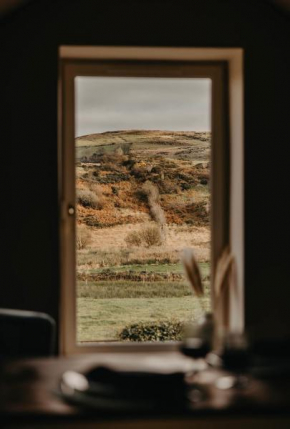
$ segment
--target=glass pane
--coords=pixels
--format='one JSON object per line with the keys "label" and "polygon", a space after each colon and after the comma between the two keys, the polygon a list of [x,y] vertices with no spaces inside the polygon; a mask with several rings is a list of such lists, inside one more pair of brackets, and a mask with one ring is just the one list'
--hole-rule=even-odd
{"label": "glass pane", "polygon": [[[210,310],[210,245],[211,241],[210,222],[210,155],[211,133],[210,123],[211,97],[211,80],[192,78],[153,78],[83,77],[75,78],[76,111],[75,124],[77,219],[76,224],[77,244],[77,343],[101,341],[158,341],[180,339],[182,323],[198,318],[205,310]],[[185,248],[192,248],[199,262],[206,291],[205,296],[200,300],[193,296],[180,261],[181,251]]]}

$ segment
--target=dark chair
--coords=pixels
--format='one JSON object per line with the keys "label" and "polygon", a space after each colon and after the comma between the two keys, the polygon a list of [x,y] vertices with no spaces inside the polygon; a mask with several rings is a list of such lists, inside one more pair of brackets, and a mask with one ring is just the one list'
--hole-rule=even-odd
{"label": "dark chair", "polygon": [[7,358],[38,357],[43,357],[52,356],[55,352],[55,333],[56,331],[55,322],[51,317],[44,313],[19,310],[0,309],[0,359]]}

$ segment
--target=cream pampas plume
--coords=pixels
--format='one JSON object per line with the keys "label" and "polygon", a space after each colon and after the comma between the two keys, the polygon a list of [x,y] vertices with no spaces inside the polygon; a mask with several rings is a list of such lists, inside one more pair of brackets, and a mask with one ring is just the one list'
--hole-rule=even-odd
{"label": "cream pampas plume", "polygon": [[194,252],[190,249],[184,249],[182,255],[182,262],[185,269],[186,274],[191,285],[194,293],[199,297],[203,295],[204,295],[204,291],[199,268],[198,264],[194,255]]}
{"label": "cream pampas plume", "polygon": [[229,287],[229,283],[228,281],[230,273],[234,260],[234,256],[230,251],[229,247],[226,247],[217,262],[214,283],[214,290],[215,296],[217,300],[222,296],[225,291],[225,289]]}
{"label": "cream pampas plume", "polygon": [[[213,312],[216,322],[220,327],[227,328],[229,324],[229,298],[230,290],[236,289],[235,259],[228,246],[226,247],[219,258],[216,265],[213,288],[214,290],[214,305]],[[184,249],[182,256],[182,262],[187,276],[193,291],[198,297],[204,296],[204,290],[198,263],[194,255],[194,252],[190,249]]]}
{"label": "cream pampas plume", "polygon": [[217,262],[215,275],[214,282],[214,315],[216,320],[216,324],[222,329],[226,329],[229,327],[230,309],[230,304],[229,300],[230,294],[231,289],[233,293],[236,288],[235,263],[235,259],[229,248],[230,247],[226,247]]}

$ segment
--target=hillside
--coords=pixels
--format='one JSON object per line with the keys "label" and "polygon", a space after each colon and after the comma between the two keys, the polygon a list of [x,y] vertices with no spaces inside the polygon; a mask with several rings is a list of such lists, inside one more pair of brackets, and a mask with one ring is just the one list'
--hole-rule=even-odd
{"label": "hillside", "polygon": [[148,205],[140,193],[140,186],[147,180],[153,182],[159,189],[161,205],[166,215],[167,224],[208,225],[208,197],[210,142],[210,133],[146,131],[119,131],[81,137],[76,139],[77,181],[77,189],[87,189],[94,184],[98,184],[101,188],[103,196],[101,209],[94,210],[90,207],[79,207],[79,220],[89,226],[104,227],[139,222],[143,214],[149,212]]}
{"label": "hillside", "polygon": [[[180,251],[187,246],[193,248],[199,261],[203,263],[204,283],[209,286],[210,264],[210,193],[209,189],[210,171],[210,133],[127,130],[82,136],[76,139],[77,234],[78,318],[78,337],[80,341],[107,340],[116,339],[125,325],[138,321],[149,323],[195,318],[201,309],[192,297],[180,263]],[[204,309],[209,307],[209,294],[204,302]]]}

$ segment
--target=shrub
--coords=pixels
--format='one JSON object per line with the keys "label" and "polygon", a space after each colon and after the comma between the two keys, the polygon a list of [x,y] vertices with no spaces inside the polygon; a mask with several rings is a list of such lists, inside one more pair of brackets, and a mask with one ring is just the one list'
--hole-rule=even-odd
{"label": "shrub", "polygon": [[143,202],[147,202],[147,196],[142,189],[137,189],[134,194],[134,196],[139,200],[137,201]]}
{"label": "shrub", "polygon": [[178,341],[182,340],[183,334],[183,324],[180,322],[166,321],[162,321],[164,322],[148,323],[142,322],[129,325],[122,329],[118,336],[120,340],[139,342],[150,341],[166,341],[173,340]]}
{"label": "shrub", "polygon": [[77,192],[77,202],[83,206],[84,207],[90,207],[96,209],[101,209],[103,206],[103,200],[102,196],[101,196],[89,189],[79,189]]}
{"label": "shrub", "polygon": [[131,158],[128,159],[124,159],[124,162],[123,160],[122,165],[126,167],[128,169],[134,168],[133,167],[135,164],[136,162],[137,161]]}
{"label": "shrub", "polygon": [[146,178],[148,174],[145,168],[142,168],[134,166],[131,170],[130,173],[132,175],[137,179],[142,180],[146,179]]}
{"label": "shrub", "polygon": [[162,243],[162,237],[160,229],[156,226],[153,226],[145,228],[139,233],[141,234],[141,238],[146,247],[157,246],[161,245]]}
{"label": "shrub", "polygon": [[77,250],[80,250],[85,248],[90,244],[91,240],[91,235],[89,231],[86,226],[81,224],[82,225],[77,225],[76,244]]}
{"label": "shrub", "polygon": [[158,246],[162,244],[162,235],[159,227],[157,226],[149,226],[137,231],[133,231],[128,234],[125,239],[125,242],[130,246],[141,246],[142,244],[147,247],[156,246]]}
{"label": "shrub", "polygon": [[119,193],[119,191],[117,187],[113,186],[110,188],[112,189],[112,193],[115,195],[118,195]]}
{"label": "shrub", "polygon": [[158,180],[158,185],[160,193],[161,194],[175,194],[179,193],[180,189],[178,185],[175,183],[171,181],[167,180],[168,181],[161,180],[159,182]]}
{"label": "shrub", "polygon": [[140,246],[142,243],[142,238],[141,233],[136,231],[132,231],[126,236],[125,241],[129,246]]}

